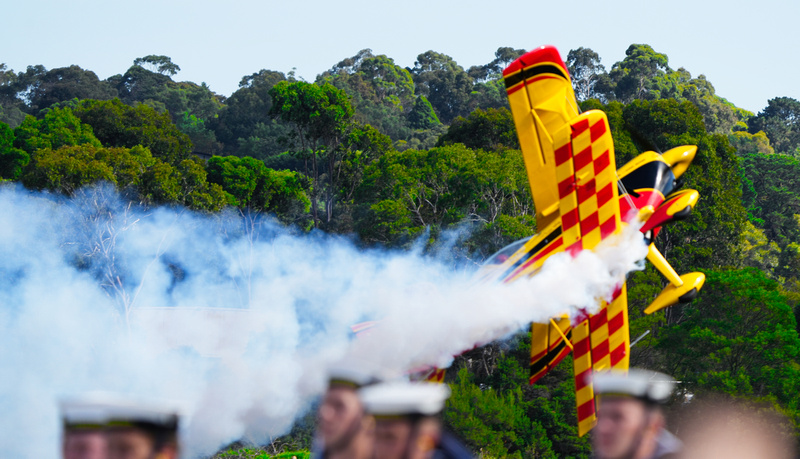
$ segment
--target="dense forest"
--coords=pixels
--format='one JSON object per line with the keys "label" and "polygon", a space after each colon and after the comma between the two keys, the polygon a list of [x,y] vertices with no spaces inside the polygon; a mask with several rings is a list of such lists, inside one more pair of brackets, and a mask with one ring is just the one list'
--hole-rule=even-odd
{"label": "dense forest", "polygon": [[[227,98],[214,93],[205,85],[173,80],[181,68],[167,56],[138,57],[125,72],[101,81],[92,71],[73,66],[49,70],[37,64],[19,72],[0,64],[0,179],[70,196],[83,186],[102,181],[113,183],[124,197],[139,206],[177,205],[209,214],[231,207],[244,214],[269,214],[297,229],[351,235],[365,246],[408,247],[425,237],[430,245],[448,228],[464,224],[471,229],[458,254],[477,263],[507,243],[536,232],[533,203],[501,76],[502,69],[525,51],[500,47],[490,63],[465,69],[447,55],[431,51],[420,54],[412,68],[399,67],[390,57],[364,50],[337,63],[311,82],[266,69],[242,78],[237,91]],[[595,52],[585,47],[567,52],[566,60],[581,109],[604,109],[611,123],[618,167],[645,150],[663,151],[682,144],[698,145],[698,156],[683,179],[685,186],[699,191],[701,198],[691,218],[663,229],[656,242],[678,272],[701,271],[707,274],[706,285],[696,301],[647,316],[642,311],[666,282],[651,268],[632,274],[628,284],[632,339],[643,336],[632,349],[631,364],[675,375],[683,397],[726,396],[785,414],[788,429],[800,438],[800,194],[800,101],[777,96],[757,115],[741,109],[716,94],[712,82],[683,68],[671,69],[667,56],[645,44],[629,46],[624,59],[606,70]],[[586,457],[589,452],[588,439],[577,437],[571,362],[565,362],[535,385],[527,385],[529,337],[522,332],[511,340],[473,350],[458,358],[448,376],[453,392],[445,414],[446,423],[483,457]],[[283,441],[296,448],[308,447],[310,426],[301,424]],[[679,417],[680,401],[675,401],[672,411]]]}

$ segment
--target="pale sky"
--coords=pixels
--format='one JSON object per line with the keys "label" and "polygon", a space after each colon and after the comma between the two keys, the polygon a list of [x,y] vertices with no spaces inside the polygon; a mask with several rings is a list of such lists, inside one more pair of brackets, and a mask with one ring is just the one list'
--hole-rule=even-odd
{"label": "pale sky", "polygon": [[557,46],[565,59],[569,50],[583,46],[598,52],[607,70],[623,57],[630,43],[645,43],[668,56],[671,69],[685,68],[694,76],[704,73],[719,94],[740,107],[758,113],[772,97],[788,96],[800,100],[798,46],[800,42],[800,3],[795,0],[764,0],[744,3],[689,0],[649,2],[639,0],[573,1],[507,0],[503,2],[408,0],[401,2],[370,2],[361,0],[276,2],[271,0],[144,0],[125,2],[105,0],[29,0],[5,3],[0,24],[0,61],[18,72],[38,63],[49,69],[75,64],[95,72],[102,79],[127,71],[135,58],[151,54],[167,55],[183,69],[173,78],[177,81],[206,82],[214,92],[227,96],[237,89],[242,77],[264,69],[288,72],[296,67],[296,74],[309,81],[338,62],[366,48],[388,56],[401,66],[412,67],[417,56],[429,49],[452,56],[463,68],[490,63],[498,46],[531,49],[547,43]]}

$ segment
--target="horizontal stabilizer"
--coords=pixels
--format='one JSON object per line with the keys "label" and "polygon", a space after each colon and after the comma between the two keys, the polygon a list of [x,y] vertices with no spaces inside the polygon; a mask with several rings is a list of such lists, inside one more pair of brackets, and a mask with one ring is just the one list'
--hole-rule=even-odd
{"label": "horizontal stabilizer", "polygon": [[704,273],[694,272],[685,274],[680,277],[682,284],[678,286],[671,284],[664,288],[658,296],[645,310],[645,314],[649,314],[678,303],[692,301],[704,284],[705,278]]}

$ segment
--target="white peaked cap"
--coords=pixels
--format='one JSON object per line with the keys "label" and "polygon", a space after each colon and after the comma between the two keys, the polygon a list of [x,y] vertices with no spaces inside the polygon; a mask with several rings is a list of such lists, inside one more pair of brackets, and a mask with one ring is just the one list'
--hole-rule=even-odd
{"label": "white peaked cap", "polygon": [[107,393],[90,393],[80,396],[62,400],[60,404],[61,415],[65,425],[78,424],[105,424],[116,421],[145,422],[176,430],[179,418],[179,410],[175,407],[165,403],[160,403],[150,400]]}
{"label": "white peaked cap", "polygon": [[674,379],[663,373],[638,369],[631,369],[627,372],[615,370],[595,372],[593,376],[594,392],[599,395],[617,395],[634,397],[648,402],[663,403],[667,401],[671,395],[676,383]]}
{"label": "white peaked cap", "polygon": [[329,384],[339,384],[352,386],[358,388],[379,382],[375,375],[376,371],[371,364],[354,358],[347,358],[327,366]]}
{"label": "white peaked cap", "polygon": [[65,425],[82,425],[87,426],[92,425],[101,426],[108,422],[108,414],[104,405],[93,400],[85,400],[77,398],[66,400],[62,400],[59,405],[62,419]]}
{"label": "white peaked cap", "polygon": [[433,383],[389,382],[369,386],[359,390],[359,395],[366,411],[374,415],[397,416],[423,415],[428,416],[438,414],[443,410],[446,399],[451,395],[448,385]]}

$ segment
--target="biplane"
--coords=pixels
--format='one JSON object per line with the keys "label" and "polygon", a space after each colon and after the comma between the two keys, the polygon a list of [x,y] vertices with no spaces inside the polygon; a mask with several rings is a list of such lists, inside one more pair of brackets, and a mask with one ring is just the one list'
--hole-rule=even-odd
{"label": "biplane", "polygon": [[[652,242],[663,224],[689,216],[699,197],[697,190],[678,189],[677,180],[690,165],[697,151],[697,146],[679,146],[661,154],[650,151],[641,154],[620,169],[616,168],[611,132],[606,115],[598,110],[580,111],[575,98],[569,73],[557,50],[549,45],[526,53],[502,72],[535,204],[538,234],[511,244],[488,259],[481,272],[482,277],[507,283],[536,274],[548,257],[560,252],[575,254],[582,250],[591,250],[608,237],[621,232],[622,226],[638,219],[644,223],[640,230],[649,246],[647,258],[670,282],[644,311],[649,314],[675,304],[692,301],[706,280],[703,273],[677,274]],[[591,372],[606,369],[628,370],[630,343],[626,289],[623,282],[615,291],[610,302],[601,302],[598,312],[577,318],[554,317],[547,323],[532,323],[530,383],[534,383],[569,354],[573,353],[579,436],[587,433],[596,423],[594,392],[589,376]]]}

